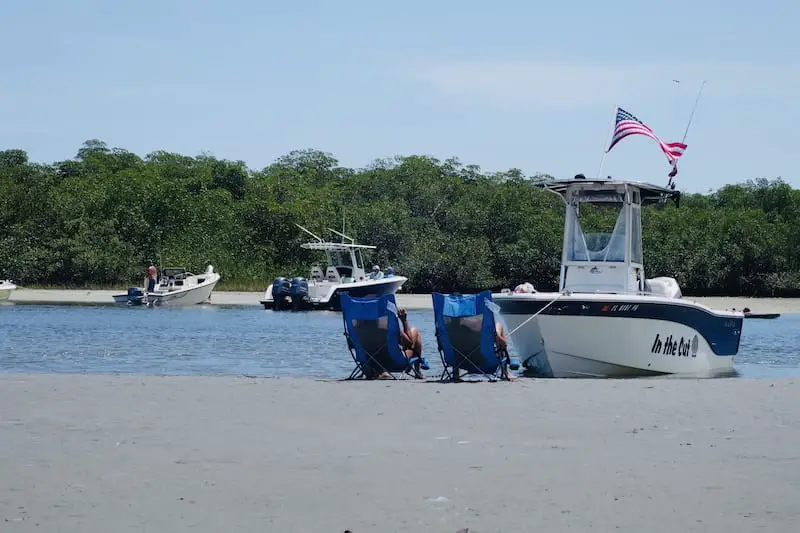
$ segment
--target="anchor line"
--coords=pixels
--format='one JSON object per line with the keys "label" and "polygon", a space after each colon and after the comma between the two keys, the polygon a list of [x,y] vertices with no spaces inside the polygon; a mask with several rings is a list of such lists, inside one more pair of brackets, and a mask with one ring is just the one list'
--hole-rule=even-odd
{"label": "anchor line", "polygon": [[565,292],[564,293],[560,293],[557,297],[548,303],[539,310],[516,327],[511,331],[507,334],[510,336],[527,323],[535,318],[563,296],[569,294]]}

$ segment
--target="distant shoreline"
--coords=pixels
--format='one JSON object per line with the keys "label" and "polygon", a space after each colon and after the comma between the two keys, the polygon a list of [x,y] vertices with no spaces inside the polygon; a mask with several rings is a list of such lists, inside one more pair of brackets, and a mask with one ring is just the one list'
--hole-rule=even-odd
{"label": "distant shoreline", "polygon": [[[114,304],[112,296],[125,290],[58,289],[35,289],[19,288],[10,294],[8,301],[13,303],[28,304]],[[763,298],[741,297],[702,297],[684,296],[685,300],[694,301],[715,309],[740,309],[747,307],[757,313],[780,313],[785,314],[800,313],[800,298]],[[215,291],[211,298],[211,305],[228,306],[261,306],[259,301],[263,296],[263,291]],[[408,309],[432,309],[430,294],[411,294],[399,293],[395,296],[399,305]]]}

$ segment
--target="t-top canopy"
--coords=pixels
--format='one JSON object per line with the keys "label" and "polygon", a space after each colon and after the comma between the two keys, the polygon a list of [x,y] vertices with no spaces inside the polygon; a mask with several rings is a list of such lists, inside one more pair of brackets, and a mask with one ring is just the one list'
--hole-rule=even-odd
{"label": "t-top canopy", "polygon": [[569,180],[553,180],[537,184],[564,197],[570,189],[577,189],[581,192],[580,196],[585,197],[587,201],[608,201],[614,199],[610,197],[604,200],[603,195],[614,196],[623,192],[626,187],[640,190],[641,203],[656,202],[671,198],[680,196],[680,192],[672,189],[639,181],[607,179],[586,179],[582,177],[577,177]]}
{"label": "t-top canopy", "polygon": [[303,249],[330,251],[348,251],[352,249],[375,249],[376,246],[345,243],[311,241],[300,245]]}

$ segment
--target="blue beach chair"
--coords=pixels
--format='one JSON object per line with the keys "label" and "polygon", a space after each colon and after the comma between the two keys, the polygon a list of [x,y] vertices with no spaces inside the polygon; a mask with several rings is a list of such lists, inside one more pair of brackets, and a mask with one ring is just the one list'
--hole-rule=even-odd
{"label": "blue beach chair", "polygon": [[496,344],[496,324],[494,315],[487,302],[492,302],[491,291],[484,291],[477,294],[432,294],[437,343],[444,369],[440,379],[459,380],[462,373],[484,375],[492,380],[496,377],[508,379],[508,369],[517,370],[519,366],[518,362],[512,361],[505,350],[500,350]]}
{"label": "blue beach chair", "polygon": [[367,297],[363,298],[351,297],[343,292],[340,296],[344,326],[344,332],[355,367],[347,379],[374,378],[384,372],[388,373],[395,379],[394,373],[405,373],[414,376],[414,367],[417,363],[422,370],[430,367],[423,357],[414,357],[407,359],[401,346],[400,331],[401,326],[397,311],[395,296],[391,294],[380,297]]}

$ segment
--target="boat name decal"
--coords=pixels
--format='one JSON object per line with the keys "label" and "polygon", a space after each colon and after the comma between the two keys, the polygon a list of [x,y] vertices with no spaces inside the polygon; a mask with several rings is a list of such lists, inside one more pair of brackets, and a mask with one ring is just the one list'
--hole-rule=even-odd
{"label": "boat name decal", "polygon": [[656,354],[677,356],[680,357],[696,357],[698,348],[699,341],[696,334],[693,339],[687,339],[682,336],[680,338],[676,338],[671,334],[662,339],[657,333],[651,348],[651,353]]}

